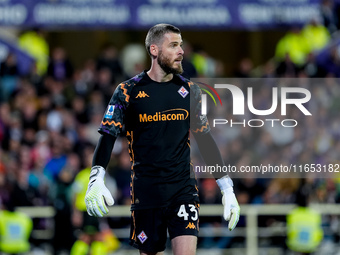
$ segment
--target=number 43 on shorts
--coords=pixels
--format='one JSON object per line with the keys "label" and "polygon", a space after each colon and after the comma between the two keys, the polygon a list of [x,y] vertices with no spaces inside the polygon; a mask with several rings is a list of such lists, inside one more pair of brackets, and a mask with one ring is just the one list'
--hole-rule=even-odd
{"label": "number 43 on shorts", "polygon": [[[189,215],[190,217],[190,220],[195,221],[199,220],[198,219],[198,208],[196,208],[196,206],[192,204],[188,204],[189,213],[188,213],[184,204],[182,204],[179,208],[179,210],[177,214],[178,217],[183,217],[184,220],[189,220]],[[190,212],[190,215],[189,214]]]}

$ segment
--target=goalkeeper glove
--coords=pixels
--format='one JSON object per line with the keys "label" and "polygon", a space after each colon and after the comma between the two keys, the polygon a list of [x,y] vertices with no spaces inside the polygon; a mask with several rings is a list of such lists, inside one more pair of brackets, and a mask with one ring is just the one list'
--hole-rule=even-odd
{"label": "goalkeeper glove", "polygon": [[225,176],[221,178],[216,180],[217,183],[220,188],[223,195],[222,198],[222,203],[224,207],[224,211],[223,216],[226,221],[229,221],[228,228],[231,231],[235,228],[239,220],[240,212],[240,208],[234,193],[233,188],[233,183],[229,176]]}
{"label": "goalkeeper glove", "polygon": [[100,166],[92,166],[91,170],[88,187],[85,198],[86,207],[89,215],[92,216],[102,217],[108,213],[108,209],[106,205],[107,204],[110,206],[114,204],[114,200],[110,192],[105,185],[104,182],[105,169]]}

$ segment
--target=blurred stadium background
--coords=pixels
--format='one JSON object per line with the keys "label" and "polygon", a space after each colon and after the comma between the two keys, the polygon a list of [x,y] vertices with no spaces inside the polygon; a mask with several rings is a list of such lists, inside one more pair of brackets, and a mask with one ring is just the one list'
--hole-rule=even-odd
{"label": "blurred stadium background", "polygon": [[[96,0],[0,0],[0,205],[3,211],[13,206],[31,217],[33,224],[29,254],[68,254],[80,233],[79,211],[75,202],[80,186],[75,180],[78,173],[91,165],[92,154],[99,136],[97,129],[109,99],[118,83],[148,68],[150,62],[143,45],[147,30],[156,23],[170,23],[180,27],[184,41],[185,58],[183,64],[187,77],[292,78],[324,78],[328,83],[311,89],[313,105],[318,111],[317,117],[304,122],[290,133],[271,133],[263,128],[256,133],[247,128],[216,133],[225,162],[236,165],[254,162],[254,158],[262,158],[273,164],[282,159],[294,164],[331,162],[339,164],[340,148],[340,85],[338,80],[340,73],[339,0],[244,0],[240,1],[220,0]],[[271,255],[296,254],[287,247],[287,214],[294,208],[303,194],[321,215],[322,239],[314,254],[339,254],[340,215],[340,178],[309,178],[305,180],[294,178],[250,178],[233,180],[242,214],[237,228],[232,232],[227,231],[226,223],[222,221],[219,189],[212,179],[198,179],[202,202],[198,254],[224,254]],[[111,254],[137,254],[128,246],[130,190],[130,165],[126,140],[122,137],[116,143],[108,170],[107,181],[116,203],[109,216],[101,221],[101,227],[107,235],[107,243],[112,249]],[[259,94],[259,100],[271,99],[268,87]]]}

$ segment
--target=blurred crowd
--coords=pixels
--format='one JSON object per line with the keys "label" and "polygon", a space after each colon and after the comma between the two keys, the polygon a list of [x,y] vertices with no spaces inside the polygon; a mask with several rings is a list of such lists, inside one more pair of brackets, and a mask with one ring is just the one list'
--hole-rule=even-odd
{"label": "blurred crowd", "polygon": [[[80,226],[74,216],[76,187],[74,180],[80,171],[90,167],[92,157],[99,135],[97,131],[109,99],[119,82],[123,81],[147,68],[147,56],[144,47],[138,44],[130,44],[120,51],[112,44],[105,45],[95,59],[87,59],[80,68],[75,68],[69,59],[66,51],[62,46],[50,49],[39,31],[30,31],[28,35],[38,39],[41,50],[33,49],[26,32],[20,39],[20,45],[38,59],[28,75],[19,75],[15,54],[10,53],[0,65],[0,205],[4,209],[9,201],[14,201],[15,206],[54,206],[57,212],[56,223],[63,222],[63,228],[54,239],[56,249],[70,249],[75,238],[65,236]],[[340,146],[340,118],[339,113],[340,85],[337,79],[340,75],[340,54],[336,47],[325,48],[338,29],[338,22],[332,11],[331,1],[324,0],[321,18],[313,19],[302,28],[292,28],[277,44],[275,56],[262,66],[255,68],[250,58],[242,58],[232,77],[245,78],[232,81],[245,88],[246,78],[262,78],[262,82],[254,91],[255,104],[258,109],[268,109],[271,105],[271,89],[280,85],[266,81],[270,78],[289,78],[294,80],[293,84],[308,89],[312,95],[307,107],[313,111],[313,117],[305,117],[298,109],[290,108],[285,119],[296,119],[300,123],[294,128],[276,128],[223,127],[212,130],[226,163],[232,165],[287,164],[339,164]],[[296,203],[295,193],[300,189],[301,178],[252,178],[234,179],[235,193],[240,204],[253,204]],[[118,205],[130,205],[130,162],[126,142],[123,137],[118,139],[113,150],[113,156],[108,167],[107,183]],[[183,61],[184,75],[191,78],[225,77],[223,60],[213,58],[203,49],[184,42],[185,57]],[[340,177],[334,176],[330,178],[319,178],[307,175],[307,182],[311,189],[309,196],[310,202],[323,203],[338,203],[340,199]],[[205,204],[220,204],[220,193],[214,179],[198,178],[201,202]],[[46,221],[34,221],[34,229],[46,228]],[[324,218],[324,224],[337,224],[338,218]],[[220,247],[230,246],[229,239],[218,240]],[[201,224],[223,224],[220,217],[212,222],[206,221]],[[274,222],[267,218],[259,223],[266,227]],[[128,227],[129,221],[109,223]],[[219,115],[218,111],[210,111],[209,120]],[[206,239],[202,246],[209,246],[213,240]],[[317,57],[320,50],[327,49],[321,58]],[[222,101],[227,102],[231,102],[230,98],[223,96]],[[202,161],[195,153],[195,162]],[[247,118],[258,118],[248,114]],[[314,80],[301,78],[320,78]],[[241,218],[240,225],[245,224]]]}
{"label": "blurred crowd", "polygon": [[[118,82],[126,79],[132,70],[129,65],[123,72],[122,60],[118,58],[118,51],[112,44],[104,46],[97,59],[88,59],[80,69],[75,69],[67,57],[67,53],[63,47],[52,48],[50,60],[46,66],[42,64],[39,70],[36,64],[28,75],[21,76],[18,72],[15,56],[11,52],[1,65],[0,110],[0,207],[4,209],[9,202],[14,202],[16,206],[54,206],[56,210],[54,247],[58,250],[69,250],[74,241],[73,234],[74,227],[80,227],[77,218],[72,216],[77,210],[75,203],[77,190],[74,180],[79,172],[83,169],[90,168],[94,150],[99,137],[98,128],[109,100]],[[107,182],[117,204],[130,204],[130,164],[126,141],[118,139],[113,152],[114,156],[108,168]],[[44,221],[36,221],[34,228],[46,228]],[[145,62],[146,54],[142,54],[136,61]],[[142,68],[132,72],[139,73],[144,67],[137,64],[133,68]],[[140,46],[129,45],[132,52]]]}

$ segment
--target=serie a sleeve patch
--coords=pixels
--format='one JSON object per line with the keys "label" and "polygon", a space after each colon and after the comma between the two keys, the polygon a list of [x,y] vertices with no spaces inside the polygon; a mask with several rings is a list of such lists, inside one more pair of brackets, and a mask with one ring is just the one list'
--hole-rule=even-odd
{"label": "serie a sleeve patch", "polygon": [[105,114],[104,118],[108,119],[112,119],[113,117],[113,115],[115,107],[114,105],[109,105],[107,108],[107,110]]}

